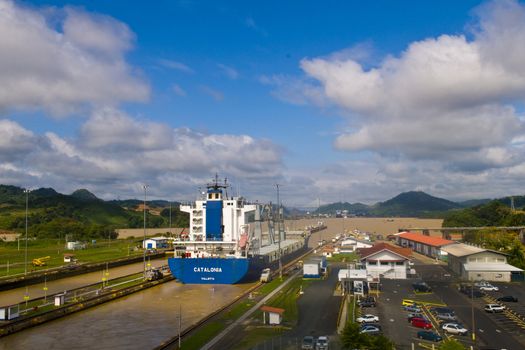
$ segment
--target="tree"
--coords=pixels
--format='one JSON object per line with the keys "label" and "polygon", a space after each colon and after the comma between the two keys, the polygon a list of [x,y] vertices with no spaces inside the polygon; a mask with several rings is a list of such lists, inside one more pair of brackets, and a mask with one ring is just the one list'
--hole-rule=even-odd
{"label": "tree", "polygon": [[343,331],[342,338],[342,344],[344,349],[367,348],[370,344],[368,335],[360,333],[360,328],[358,324],[350,322],[351,323],[347,323]]}
{"label": "tree", "polygon": [[442,341],[444,342],[439,346],[439,350],[466,350],[466,346],[465,348],[461,343],[456,340],[452,339],[449,339],[449,340]]}

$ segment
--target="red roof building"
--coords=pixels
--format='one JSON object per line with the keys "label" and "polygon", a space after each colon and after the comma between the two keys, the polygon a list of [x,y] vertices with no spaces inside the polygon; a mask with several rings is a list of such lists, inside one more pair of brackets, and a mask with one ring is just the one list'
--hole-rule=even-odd
{"label": "red roof building", "polygon": [[406,232],[397,236],[397,243],[402,247],[407,247],[413,249],[414,251],[427,256],[438,259],[446,260],[447,253],[440,248],[447,246],[451,244],[457,244],[457,242],[449,240],[439,237],[428,236],[416,233],[410,232]]}

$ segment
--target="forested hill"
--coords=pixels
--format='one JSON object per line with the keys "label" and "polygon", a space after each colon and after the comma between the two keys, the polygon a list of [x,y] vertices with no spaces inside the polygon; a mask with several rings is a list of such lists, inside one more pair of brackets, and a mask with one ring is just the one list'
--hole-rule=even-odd
{"label": "forested hill", "polygon": [[377,217],[394,216],[414,216],[418,217],[423,216],[428,216],[432,214],[439,213],[454,209],[462,208],[461,204],[446,200],[441,198],[435,197],[420,191],[404,192],[395,197],[384,202],[380,202],[370,206],[360,203],[335,203],[323,206],[318,209],[321,214],[332,214],[338,211],[347,210],[349,214],[361,216],[373,216]]}
{"label": "forested hill", "polygon": [[[62,237],[66,234],[74,235],[80,238],[115,236],[114,228],[135,228],[142,227],[143,223],[142,201],[134,200],[122,201],[127,205],[121,205],[120,201],[104,201],[85,189],[78,190],[69,195],[61,194],[50,188],[42,188],[28,192],[28,223],[31,234],[41,237]],[[0,230],[23,232],[25,228],[25,216],[26,194],[23,189],[15,186],[0,185]],[[169,203],[165,201],[147,201],[149,211],[147,227],[168,227],[169,215]],[[188,214],[179,212],[178,203],[172,203],[172,227],[188,227]]]}
{"label": "forested hill", "polygon": [[[519,201],[514,200],[517,210],[512,211],[510,205],[509,206],[510,200],[508,197],[505,198],[494,200],[488,203],[465,209],[454,211],[447,214],[444,219],[443,226],[448,227],[464,227],[499,226],[525,226],[525,213],[522,209],[525,202]],[[520,203],[519,207],[516,203]]]}

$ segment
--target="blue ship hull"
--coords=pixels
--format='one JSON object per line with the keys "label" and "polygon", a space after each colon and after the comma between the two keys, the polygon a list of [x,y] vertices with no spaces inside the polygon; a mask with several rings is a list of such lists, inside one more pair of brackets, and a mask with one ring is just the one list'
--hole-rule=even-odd
{"label": "blue ship hull", "polygon": [[250,259],[246,258],[169,258],[168,262],[172,275],[178,280],[183,283],[192,284],[234,284],[239,282],[248,275],[250,267]]}

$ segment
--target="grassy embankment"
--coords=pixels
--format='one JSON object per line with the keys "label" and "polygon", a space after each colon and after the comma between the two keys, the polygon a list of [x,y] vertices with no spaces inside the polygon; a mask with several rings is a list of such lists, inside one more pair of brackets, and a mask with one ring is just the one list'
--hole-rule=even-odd
{"label": "grassy embankment", "polygon": [[[85,263],[109,261],[114,259],[143,254],[141,250],[135,252],[133,248],[142,243],[134,239],[103,241],[98,240],[95,244],[88,243],[86,249],[71,251],[65,249],[64,241],[53,239],[39,239],[27,241],[27,267],[28,271],[34,271],[66,265],[63,260],[64,253],[74,253],[79,263]],[[24,272],[25,250],[25,241],[20,241],[20,250],[17,242],[0,242],[0,277],[10,276]],[[36,267],[32,265],[32,259],[47,256],[51,257],[46,262],[46,266]]]}
{"label": "grassy embankment", "polygon": [[[182,348],[189,349],[198,349],[200,348],[234,321],[256,304],[255,300],[242,300],[234,306],[220,318],[203,326],[194,334],[182,343]],[[300,287],[305,288],[309,281],[304,281],[300,278],[296,278],[275,296],[266,303],[268,305],[285,309],[284,320],[285,325],[289,326],[294,325],[297,320],[297,308],[296,301],[298,297]],[[235,348],[244,349],[251,344],[255,344],[267,338],[273,337],[281,333],[286,328],[282,327],[273,327],[271,328],[262,327],[251,329]],[[260,296],[265,296],[278,287],[282,282],[277,278],[262,286],[258,291],[254,293]],[[258,320],[262,321],[262,312],[257,310],[252,317],[252,320]]]}

